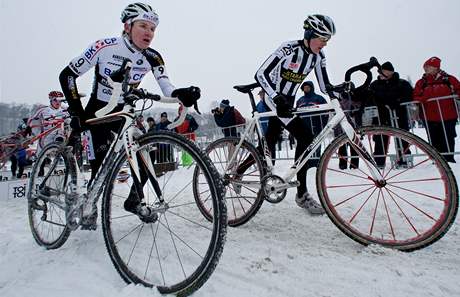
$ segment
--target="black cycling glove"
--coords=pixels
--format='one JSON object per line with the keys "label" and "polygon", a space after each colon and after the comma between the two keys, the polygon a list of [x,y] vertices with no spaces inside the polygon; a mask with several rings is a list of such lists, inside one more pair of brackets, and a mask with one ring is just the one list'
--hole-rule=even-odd
{"label": "black cycling glove", "polygon": [[193,106],[197,101],[200,98],[201,94],[200,88],[192,86],[191,86],[187,88],[179,88],[174,90],[171,95],[172,97],[176,97],[182,102],[184,106],[189,107]]}
{"label": "black cycling glove", "polygon": [[276,110],[278,117],[285,118],[289,118],[293,117],[292,109],[288,102],[287,98],[284,95],[280,94],[273,98],[273,100],[276,105]]}

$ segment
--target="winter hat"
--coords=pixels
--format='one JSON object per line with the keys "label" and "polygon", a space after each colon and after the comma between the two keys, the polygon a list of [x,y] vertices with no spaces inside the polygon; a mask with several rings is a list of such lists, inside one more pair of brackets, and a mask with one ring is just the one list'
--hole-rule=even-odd
{"label": "winter hat", "polygon": [[434,56],[434,57],[429,58],[424,64],[423,66],[425,67],[426,66],[431,66],[439,69],[440,67],[441,59],[438,59],[440,58]]}
{"label": "winter hat", "polygon": [[223,100],[222,100],[220,104],[220,108],[224,109],[230,105],[230,104],[229,100],[225,99]]}
{"label": "winter hat", "polygon": [[386,70],[394,72],[394,68],[391,62],[388,61],[386,62],[381,65],[381,69],[384,70]]}
{"label": "winter hat", "polygon": [[301,89],[303,92],[303,88],[306,86],[304,85],[308,85],[311,89],[312,90],[314,90],[314,85],[312,81],[306,81],[301,85]]}

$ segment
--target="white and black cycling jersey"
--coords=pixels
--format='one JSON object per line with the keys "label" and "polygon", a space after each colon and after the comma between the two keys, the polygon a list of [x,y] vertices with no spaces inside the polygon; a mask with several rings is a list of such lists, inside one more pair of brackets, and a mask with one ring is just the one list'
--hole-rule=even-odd
{"label": "white and black cycling jersey", "polygon": [[[304,44],[303,40],[296,40],[283,43],[276,51],[269,56],[256,73],[255,79],[270,97],[266,102],[273,111],[274,109],[274,104],[272,100],[276,95],[280,94],[293,99],[298,89],[309,73],[314,69],[320,87],[322,92],[326,94],[326,85],[329,84],[329,81],[326,69],[326,59],[324,53],[321,51],[317,54],[311,52]],[[289,100],[291,105],[294,103],[293,100]]]}
{"label": "white and black cycling jersey", "polygon": [[[130,79],[129,84],[135,87],[137,87],[145,75],[151,70],[164,95],[169,97],[175,88],[170,81],[165,68],[164,62],[160,54],[153,49],[149,48],[143,50],[139,50],[133,47],[129,41],[124,37],[113,37],[99,40],[93,43],[80,55],[71,60],[69,67],[77,76],[81,76],[91,68],[95,66],[95,75],[91,97],[108,103],[112,93],[112,88],[107,81],[107,77],[114,71],[119,69],[124,59],[128,59],[132,61],[132,68],[130,72]],[[123,102],[120,97],[119,103]]]}

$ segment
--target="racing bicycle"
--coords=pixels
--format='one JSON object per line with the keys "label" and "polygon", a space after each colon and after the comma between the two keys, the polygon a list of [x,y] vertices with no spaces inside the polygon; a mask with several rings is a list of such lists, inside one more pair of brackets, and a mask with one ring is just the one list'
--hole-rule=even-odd
{"label": "racing bicycle", "polygon": [[[397,128],[376,126],[354,128],[341,108],[339,99],[344,98],[350,99],[356,89],[350,78],[353,73],[360,71],[366,74],[366,82],[360,87],[366,87],[372,79],[371,68],[381,66],[374,57],[368,62],[352,67],[345,73],[345,82],[337,86],[330,86],[331,96],[327,104],[306,107],[295,110],[295,115],[332,111],[336,113],[284,176],[274,174],[269,150],[261,129],[260,117],[277,116],[274,111],[257,113],[252,91],[258,84],[235,86],[236,90],[249,95],[253,111],[253,119],[248,121],[241,137],[226,137],[213,142],[206,148],[206,152],[218,170],[226,188],[225,194],[230,226],[239,226],[249,221],[257,212],[265,200],[272,203],[279,203],[285,198],[288,188],[297,187],[296,175],[336,126],[340,126],[344,133],[333,139],[321,155],[316,173],[316,186],[319,199],[328,216],[341,231],[354,240],[364,245],[376,244],[404,251],[413,251],[434,243],[446,233],[454,221],[458,210],[458,187],[453,173],[445,159],[430,145],[418,136]],[[213,207],[209,198],[200,188],[204,180],[198,167],[195,171],[195,197],[203,215],[211,221]],[[356,156],[346,157],[341,152],[344,146],[350,146],[357,152]],[[248,167],[243,175],[236,172],[243,166]],[[348,165],[339,167],[339,161]],[[258,148],[253,144],[256,140],[259,144]],[[250,167],[245,163],[252,159]]]}
{"label": "racing bicycle", "polygon": [[[155,102],[170,103],[182,103],[176,98],[162,97],[137,89],[128,90],[129,66],[113,73],[111,77],[122,74],[124,80],[118,79],[119,83],[111,82],[113,95],[107,106],[97,112],[96,118],[85,121],[86,126],[122,120],[122,127],[116,135],[104,160],[93,181],[86,185],[86,177],[77,164],[72,143],[55,142],[48,145],[41,151],[32,170],[28,191],[28,210],[30,227],[35,241],[47,249],[57,249],[65,243],[71,232],[80,229],[96,229],[98,199],[102,195],[101,214],[103,236],[108,253],[116,270],[127,283],[141,284],[148,287],[156,287],[160,293],[168,294],[187,295],[200,288],[212,274],[222,253],[226,235],[227,220],[225,203],[222,198],[223,186],[217,171],[207,156],[203,154],[193,142],[178,134],[168,131],[143,134],[135,125],[137,117]],[[191,194],[192,174],[195,168],[199,168],[213,208],[211,212],[213,219],[207,220],[201,215]],[[143,200],[141,206],[134,213],[124,210],[124,202],[128,196],[134,193]],[[170,159],[159,164],[156,155],[167,147]],[[116,105],[121,93],[125,104],[122,111],[110,113]],[[179,161],[182,153],[193,160],[186,166],[180,166]],[[187,108],[184,108],[178,119],[169,128],[179,125],[186,116]],[[144,103],[141,112],[134,110],[138,102]]]}

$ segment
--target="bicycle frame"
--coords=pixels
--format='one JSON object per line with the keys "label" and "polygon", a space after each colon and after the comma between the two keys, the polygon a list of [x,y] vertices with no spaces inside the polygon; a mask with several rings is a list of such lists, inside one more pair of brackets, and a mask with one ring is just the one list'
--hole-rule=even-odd
{"label": "bicycle frame", "polygon": [[[52,127],[26,140],[19,144],[0,144],[2,152],[6,148],[13,148],[8,153],[1,156],[0,164],[0,168],[2,168],[8,160],[9,157],[13,154],[20,148],[24,148],[37,141],[45,137],[49,134],[58,129],[63,129],[65,118],[58,118],[56,119],[44,121],[44,125],[52,125]],[[36,126],[31,126],[31,128],[40,127],[43,125],[34,125]],[[16,135],[23,132],[19,132],[13,135]]]}
{"label": "bicycle frame", "polygon": [[[364,158],[369,169],[372,177],[376,181],[382,181],[384,178],[378,169],[375,162],[362,144],[359,136],[353,127],[349,122],[345,114],[340,105],[339,100],[334,98],[328,101],[328,103],[300,108],[294,114],[296,115],[322,111],[334,111],[335,115],[329,121],[320,133],[314,138],[312,142],[295,162],[286,174],[281,178],[287,183],[276,186],[277,190],[282,190],[297,185],[291,184],[285,184],[290,182],[313,155],[316,150],[329,133],[339,124],[344,132],[350,140],[350,142],[359,154]],[[260,121],[260,117],[276,116],[276,112],[272,111],[260,113],[255,111],[253,118],[249,121],[241,138],[230,158],[229,164],[233,164],[239,150],[244,140],[248,139],[253,134],[255,129],[257,129],[258,139],[263,150],[263,156],[266,163],[268,175],[270,175],[273,168],[270,150],[269,150],[262,132]],[[251,187],[250,184],[245,183],[245,186]],[[256,188],[259,186],[254,184],[252,187]]]}

